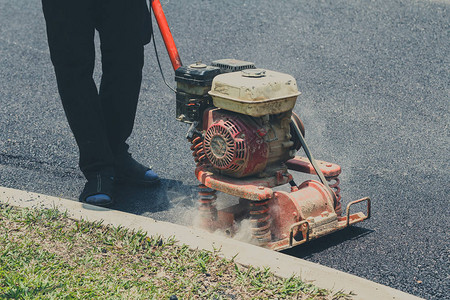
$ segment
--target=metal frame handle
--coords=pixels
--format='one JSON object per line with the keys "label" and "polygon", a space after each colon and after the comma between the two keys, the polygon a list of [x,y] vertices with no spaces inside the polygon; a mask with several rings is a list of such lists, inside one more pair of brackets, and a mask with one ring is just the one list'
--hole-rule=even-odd
{"label": "metal frame handle", "polygon": [[366,198],[361,198],[361,199],[350,202],[347,206],[346,213],[347,220],[346,221],[346,226],[349,226],[350,224],[350,207],[355,204],[365,201],[367,202],[367,211],[366,218],[364,219],[369,219],[371,214],[371,201],[369,197],[364,197]]}
{"label": "metal frame handle", "polygon": [[310,226],[308,221],[307,220],[303,220],[303,221],[298,222],[291,225],[290,229],[289,242],[289,246],[292,247],[293,245],[293,232],[295,227],[299,227],[304,224],[307,224],[306,237],[306,238],[302,240],[306,240],[304,241],[307,242],[309,241],[309,236]]}

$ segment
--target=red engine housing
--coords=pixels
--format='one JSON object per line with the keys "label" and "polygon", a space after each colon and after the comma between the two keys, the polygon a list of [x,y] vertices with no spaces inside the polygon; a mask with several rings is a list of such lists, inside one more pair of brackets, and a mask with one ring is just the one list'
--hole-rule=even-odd
{"label": "red engine housing", "polygon": [[205,133],[203,144],[203,149],[208,160],[214,168],[225,174],[239,178],[257,174],[263,171],[266,167],[269,156],[269,146],[264,139],[264,128],[255,121],[252,117],[219,109],[212,109],[205,112],[203,125]]}

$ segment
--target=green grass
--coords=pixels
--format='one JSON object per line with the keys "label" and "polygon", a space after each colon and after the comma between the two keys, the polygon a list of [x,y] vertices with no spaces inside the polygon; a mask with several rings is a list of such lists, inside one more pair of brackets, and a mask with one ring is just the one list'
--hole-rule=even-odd
{"label": "green grass", "polygon": [[339,292],[333,294],[328,291],[303,282],[298,278],[281,279],[272,274],[269,269],[261,269],[240,265],[230,260],[222,259],[218,251],[213,252],[189,249],[187,245],[178,245],[174,239],[163,239],[157,236],[148,237],[146,233],[139,231],[131,231],[121,227],[104,226],[101,222],[90,222],[69,219],[65,214],[53,209],[19,209],[0,203],[0,299],[169,299],[175,295],[179,299],[350,299],[350,295]]}

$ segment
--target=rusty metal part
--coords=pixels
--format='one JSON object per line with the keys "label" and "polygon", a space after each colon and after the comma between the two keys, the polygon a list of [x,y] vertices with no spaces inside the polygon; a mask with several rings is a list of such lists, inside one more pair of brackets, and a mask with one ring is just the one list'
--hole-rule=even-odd
{"label": "rusty metal part", "polygon": [[[341,217],[342,213],[341,194],[340,195],[341,190],[339,186],[340,181],[338,177],[341,172],[341,167],[336,164],[319,160],[315,160],[318,166],[324,175],[329,187],[332,189],[336,196],[334,207],[337,215]],[[316,175],[316,172],[313,166],[310,162],[308,158],[304,157],[296,156],[296,157],[286,162],[288,169],[309,174]]]}
{"label": "rusty metal part", "polygon": [[252,238],[255,243],[261,246],[268,244],[272,240],[270,228],[271,228],[271,217],[269,213],[269,203],[270,199],[266,199],[261,201],[250,201],[249,204],[250,221],[252,226]]}
{"label": "rusty metal part", "polygon": [[294,242],[294,231],[296,228],[298,232],[299,228],[304,228],[305,234],[305,239],[304,237],[305,242],[307,242],[311,239],[309,237],[310,227],[309,222],[306,220],[302,220],[302,221],[295,223],[290,226],[289,233],[289,245],[291,248]]}
{"label": "rusty metal part", "polygon": [[203,138],[197,134],[194,134],[192,138],[188,140],[192,143],[191,148],[192,152],[193,151],[194,160],[197,164],[197,166],[203,165],[207,162],[203,144]]}
{"label": "rusty metal part", "polygon": [[[324,185],[319,182],[314,180],[310,180],[303,183],[298,187],[298,191],[288,193],[283,191],[278,191],[274,193],[274,197],[270,204],[270,211],[273,222],[272,232],[275,240],[285,239],[289,235],[290,227],[295,223],[306,220],[313,224],[312,228],[316,231],[321,231],[336,225],[337,219],[333,206],[333,197],[330,191]],[[295,236],[302,232],[294,232]]]}
{"label": "rusty metal part", "polygon": [[[286,249],[303,244],[312,240],[343,229],[354,224],[358,223],[370,218],[370,198],[361,198],[363,199],[356,200],[349,203],[348,207],[360,202],[366,201],[367,205],[367,213],[365,214],[361,212],[350,214],[350,210],[347,210],[346,216],[337,218],[338,222],[334,227],[330,227],[325,230],[319,231],[313,231],[313,223],[309,220],[304,220],[292,224],[289,230],[289,234],[288,238],[274,241],[266,245],[267,248],[278,251]],[[303,234],[299,234],[300,231]]]}
{"label": "rusty metal part", "polygon": [[217,211],[214,203],[217,198],[216,191],[213,189],[211,189],[200,183],[198,187],[199,189],[199,204],[198,208],[200,216],[200,226],[206,228],[212,228],[212,225],[217,218]]}
{"label": "rusty metal part", "polygon": [[254,201],[259,201],[272,198],[273,194],[273,190],[270,188],[289,183],[292,179],[292,175],[286,172],[277,176],[258,178],[253,177],[251,178],[237,179],[226,176],[216,174],[208,170],[208,166],[200,166],[196,168],[195,173],[198,180],[207,187],[238,197]]}
{"label": "rusty metal part", "polygon": [[[287,161],[286,164],[288,169],[309,174],[315,175],[317,174],[313,166],[307,157],[295,156],[294,158]],[[337,164],[319,160],[315,160],[319,168],[325,177],[335,177],[341,175],[341,167]]]}
{"label": "rusty metal part", "polygon": [[342,215],[342,207],[341,198],[342,198],[340,193],[341,191],[339,184],[340,184],[340,178],[339,180],[338,176],[333,176],[329,177],[325,176],[326,179],[330,188],[333,190],[336,196],[335,201],[334,208],[337,215],[340,216]]}
{"label": "rusty metal part", "polygon": [[[260,186],[254,189],[252,185],[246,186],[242,185],[242,180],[232,180],[225,185],[231,190],[246,190],[246,196],[254,200],[240,198],[239,204],[216,211],[207,209],[209,205],[204,205],[205,214],[204,221],[204,228],[212,230],[221,229],[233,236],[235,229],[235,225],[248,217],[252,226],[250,233],[255,244],[274,250],[281,250],[296,246],[345,228],[356,223],[366,220],[370,217],[370,198],[363,198],[349,203],[345,217],[341,217],[337,215],[333,207],[333,201],[332,192],[323,184],[314,180],[303,182],[295,192],[274,191],[269,187]],[[361,202],[367,202],[367,213],[359,212],[351,214],[351,206]],[[214,174],[197,168],[197,174],[204,174],[207,183],[211,183],[211,179],[220,181],[220,177],[209,177]],[[207,192],[205,196],[211,195]],[[209,199],[205,199],[207,204]]]}
{"label": "rusty metal part", "polygon": [[[307,181],[298,186],[291,187],[291,192],[275,191],[271,188],[290,183],[292,186],[292,175],[287,172],[278,172],[275,176],[263,178],[254,177],[241,179],[215,174],[213,169],[203,164],[196,168],[196,175],[199,181],[207,187],[242,198],[238,204],[214,212],[215,217],[208,221],[205,228],[214,229],[225,229],[232,237],[236,225],[244,219],[249,218],[253,228],[249,233],[256,244],[274,250],[281,250],[296,246],[345,228],[356,223],[366,220],[370,217],[370,198],[364,198],[349,203],[345,217],[340,217],[341,208],[338,177],[341,172],[341,168],[335,164],[322,161],[315,161],[318,167],[326,179],[325,184],[314,180]],[[296,157],[286,162],[289,169],[315,175],[316,170],[308,158]],[[367,202],[367,213],[360,212],[351,214],[350,210],[353,204]],[[328,182],[337,193],[338,197],[334,191],[329,187]]]}
{"label": "rusty metal part", "polygon": [[350,202],[347,206],[346,215],[346,226],[349,226],[357,222],[354,221],[356,220],[352,220],[350,213],[350,207],[355,204],[366,201],[367,202],[367,206],[366,219],[369,219],[371,215],[371,201],[369,197],[366,197],[364,198]]}
{"label": "rusty metal part", "polygon": [[161,4],[159,0],[151,0],[151,4],[153,12],[165,44],[167,50],[174,70],[176,70],[183,65],[182,63],[172,35],[162,8]]}

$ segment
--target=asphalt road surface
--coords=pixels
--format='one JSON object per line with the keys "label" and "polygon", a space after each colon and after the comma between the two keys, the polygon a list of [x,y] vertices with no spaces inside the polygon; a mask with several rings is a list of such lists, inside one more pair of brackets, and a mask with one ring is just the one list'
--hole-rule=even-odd
{"label": "asphalt road surface", "polygon": [[[370,220],[352,228],[288,251],[292,255],[344,271],[429,299],[445,299],[450,291],[449,210],[449,39],[450,5],[448,1],[403,0],[345,1],[338,0],[308,1],[231,0],[225,1],[191,0],[161,0],[183,61],[187,64],[201,60],[206,63],[219,58],[235,58],[254,62],[259,67],[291,74],[296,78],[302,93],[294,110],[305,122],[307,142],[316,158],[338,163],[343,169],[341,188],[344,202],[370,195],[373,201],[373,214]],[[77,149],[63,114],[50,61],[40,0],[0,0],[0,185],[77,200],[84,182],[77,165]],[[174,95],[162,82],[152,47],[147,46],[141,97],[134,132],[129,141],[134,155],[139,161],[150,163],[163,179],[160,187],[135,189],[122,186],[117,197],[116,209],[178,223],[188,223],[194,213],[196,201],[194,163],[185,136],[187,125],[176,122]],[[166,77],[173,86],[173,72],[158,32],[158,49]],[[100,77],[100,64],[96,65],[95,79]]]}

